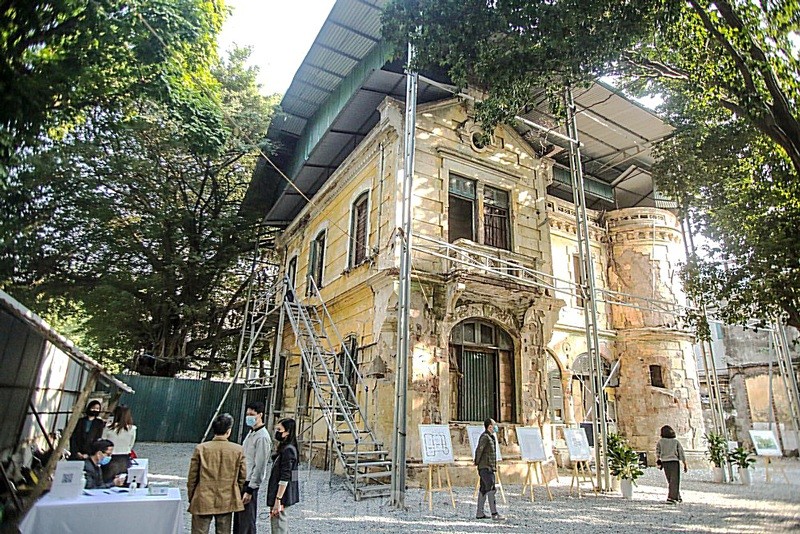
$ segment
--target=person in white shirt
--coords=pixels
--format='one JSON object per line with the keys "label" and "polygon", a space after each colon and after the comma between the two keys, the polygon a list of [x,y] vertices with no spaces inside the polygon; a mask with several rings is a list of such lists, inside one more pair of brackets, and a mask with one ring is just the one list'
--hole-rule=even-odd
{"label": "person in white shirt", "polygon": [[130,409],[127,406],[121,405],[115,408],[113,414],[113,420],[103,429],[102,439],[111,440],[114,444],[114,453],[109,463],[103,467],[103,477],[106,482],[113,480],[119,474],[127,473],[131,461],[130,456],[136,440],[136,435],[137,427],[133,424],[133,420]]}
{"label": "person in white shirt", "polygon": [[257,507],[258,491],[265,478],[271,451],[271,439],[265,426],[264,415],[265,406],[263,402],[256,401],[249,403],[246,407],[246,414],[245,425],[251,429],[243,441],[243,446],[247,473],[245,485],[242,494],[242,501],[245,507],[243,511],[234,514],[234,534],[257,534]]}

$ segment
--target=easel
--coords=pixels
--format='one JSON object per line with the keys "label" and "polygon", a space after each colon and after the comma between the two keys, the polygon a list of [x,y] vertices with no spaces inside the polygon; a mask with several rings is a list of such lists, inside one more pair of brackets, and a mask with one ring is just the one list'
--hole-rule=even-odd
{"label": "easel", "polygon": [[[428,482],[425,495],[429,503],[429,510],[432,510],[433,506],[433,493],[436,492],[448,491],[450,493],[451,501],[453,508],[456,508],[448,466],[447,464],[428,464]],[[447,486],[446,488],[442,486],[441,471],[444,468]],[[435,469],[438,483],[438,488],[433,488],[433,475]]]}
{"label": "easel", "polygon": [[[765,471],[766,483],[771,483],[771,479],[770,466],[772,465],[771,456],[764,456],[765,462]],[[791,483],[785,471],[784,467],[776,464],[773,468],[781,473],[787,483]]]}
{"label": "easel", "polygon": [[[501,479],[499,470],[495,471],[496,481],[496,485],[500,490],[501,495],[503,502],[503,504],[507,504],[507,500],[504,491]],[[476,498],[478,495],[480,487],[480,477],[476,484],[475,490],[472,498]]]}
{"label": "easel", "polygon": [[588,482],[588,483],[592,484],[592,488],[597,496],[597,489],[594,484],[589,469],[588,460],[581,461],[572,461],[573,468],[572,471],[572,477],[570,487],[570,497],[573,491],[573,485],[577,490],[578,497],[581,497],[581,493],[580,484]]}
{"label": "easel", "polygon": [[553,497],[549,487],[549,481],[545,476],[541,461],[527,461],[527,472],[521,495],[524,497],[527,489],[529,488],[531,501],[533,503],[535,499],[534,494],[534,476],[536,477],[537,481],[536,485],[545,485],[549,500],[552,501]]}

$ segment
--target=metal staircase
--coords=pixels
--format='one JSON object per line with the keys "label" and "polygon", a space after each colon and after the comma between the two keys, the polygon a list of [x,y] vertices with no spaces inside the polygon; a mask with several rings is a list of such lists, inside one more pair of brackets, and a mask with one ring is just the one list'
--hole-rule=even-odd
{"label": "metal staircase", "polygon": [[[357,500],[390,495],[391,460],[387,458],[389,453],[376,438],[359,403],[357,393],[362,390],[366,395],[368,391],[349,348],[343,341],[313,280],[309,278],[311,290],[310,300],[320,303],[314,306],[301,303],[287,278],[286,282],[287,294],[283,302],[284,310],[293,330],[302,359],[300,383],[306,380],[314,393],[308,407],[309,424],[303,424],[298,435],[301,446],[308,445],[309,462],[315,442],[331,445],[330,469],[337,459],[344,472],[347,485]],[[327,424],[327,435],[325,440],[314,440],[314,428],[321,419]],[[302,418],[299,412],[297,417],[299,426]]]}

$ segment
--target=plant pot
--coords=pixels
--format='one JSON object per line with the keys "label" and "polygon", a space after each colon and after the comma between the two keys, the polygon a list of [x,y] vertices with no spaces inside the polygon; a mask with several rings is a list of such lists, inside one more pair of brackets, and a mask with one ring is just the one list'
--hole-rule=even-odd
{"label": "plant pot", "polygon": [[722,483],[723,481],[723,469],[720,467],[713,467],[712,470],[712,481],[715,483]]}
{"label": "plant pot", "polygon": [[749,486],[751,485],[751,473],[749,468],[743,468],[739,467],[738,469],[739,479],[742,485]]}
{"label": "plant pot", "polygon": [[633,482],[628,479],[624,479],[620,481],[620,487],[623,498],[628,499],[632,499],[633,493]]}
{"label": "plant pot", "polygon": [[621,491],[620,490],[620,480],[617,476],[611,478],[611,490],[615,492]]}

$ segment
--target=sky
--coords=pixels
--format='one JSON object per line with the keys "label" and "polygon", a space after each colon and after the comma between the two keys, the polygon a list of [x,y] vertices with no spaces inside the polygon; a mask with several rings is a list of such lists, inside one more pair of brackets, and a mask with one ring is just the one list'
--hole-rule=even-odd
{"label": "sky", "polygon": [[226,0],[226,4],[232,12],[224,26],[218,42],[221,54],[235,45],[252,47],[250,64],[260,67],[259,80],[263,94],[284,93],[333,6],[336,0]]}

